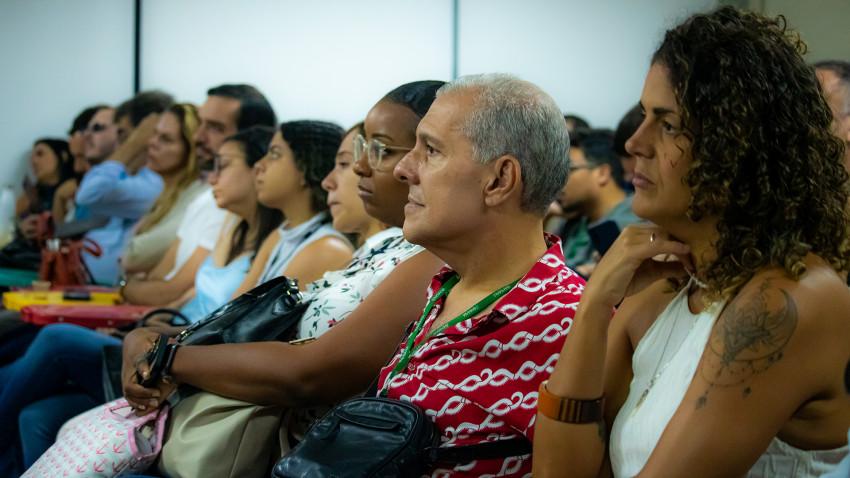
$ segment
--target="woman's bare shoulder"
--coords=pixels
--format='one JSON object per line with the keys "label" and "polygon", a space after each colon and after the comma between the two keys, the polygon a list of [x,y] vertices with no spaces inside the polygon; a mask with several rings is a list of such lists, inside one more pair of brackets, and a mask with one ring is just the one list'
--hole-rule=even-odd
{"label": "woman's bare shoulder", "polygon": [[782,269],[776,267],[763,269],[754,275],[729,302],[728,308],[740,314],[756,311],[782,313],[794,319],[798,326],[823,328],[834,333],[844,331],[850,335],[850,289],[847,285],[846,278],[817,256],[810,254],[804,261],[807,270],[798,278],[793,278]]}
{"label": "woman's bare shoulder", "polygon": [[622,322],[621,328],[628,334],[631,345],[634,348],[649,328],[663,311],[685,283],[682,278],[665,278],[656,281],[638,293],[627,297],[617,309],[613,320],[618,320]]}

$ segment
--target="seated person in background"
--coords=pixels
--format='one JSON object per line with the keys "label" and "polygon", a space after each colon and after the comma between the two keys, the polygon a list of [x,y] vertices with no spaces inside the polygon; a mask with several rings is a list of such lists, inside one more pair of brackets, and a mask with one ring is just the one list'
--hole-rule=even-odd
{"label": "seated person in background", "polygon": [[618,124],[615,130],[613,140],[613,148],[615,152],[619,157],[622,166],[623,174],[621,186],[624,190],[630,193],[634,192],[634,186],[632,183],[634,176],[635,163],[636,159],[628,153],[625,147],[626,142],[636,131],[643,119],[643,115],[639,104],[631,108],[623,117]]}
{"label": "seated person in background", "polygon": [[146,273],[151,270],[161,259],[176,236],[176,232],[189,205],[197,195],[204,191],[205,183],[200,177],[200,164],[195,154],[192,140],[199,124],[198,112],[193,104],[184,103],[173,105],[160,115],[152,137],[148,140],[145,169],[157,174],[162,180],[164,188],[149,210],[132,230],[133,236],[125,248],[120,260],[124,274]]}
{"label": "seated person in background", "polygon": [[578,129],[585,129],[590,128],[590,124],[583,118],[577,115],[571,114],[565,114],[564,117],[570,137],[572,137],[573,133]]}
{"label": "seated person in background", "polygon": [[208,179],[218,207],[231,212],[212,251],[203,262],[196,275],[192,299],[180,308],[190,320],[200,320],[230,300],[244,280],[261,245],[272,232],[281,224],[283,217],[280,211],[259,203],[254,182],[255,174],[254,165],[267,154],[274,129],[270,127],[256,126],[239,132],[225,140],[214,159],[214,168]]}
{"label": "seated person in background", "polygon": [[[544,212],[563,184],[568,168],[568,140],[562,117],[554,101],[533,85],[501,75],[461,79],[442,90],[421,122],[397,98],[379,101],[365,121],[370,169],[359,170],[361,195],[370,213],[388,185],[386,164],[374,156],[382,151],[392,152],[395,178],[410,185],[408,195],[391,196],[406,204],[403,224],[405,237],[426,247],[451,264],[432,279],[431,295],[440,301],[422,315],[425,294],[410,289],[414,284],[397,275],[422,254],[398,266],[358,308],[314,342],[300,347],[274,342],[177,348],[171,373],[175,380],[212,392],[248,401],[293,406],[329,404],[365,390],[398,341],[398,333],[413,321],[419,324],[411,338],[422,344],[401,374],[390,373],[399,361],[397,356],[381,374],[379,385],[393,397],[412,401],[434,418],[444,444],[462,445],[532,434],[534,396],[566,335],[583,280],[564,266],[558,238],[543,236],[542,223]],[[168,383],[153,391],[139,387],[132,379],[135,359],[149,347],[150,334],[133,331],[125,343],[125,395],[139,407],[157,406],[174,386]],[[438,473],[477,476],[501,471],[506,476],[521,476],[531,472],[528,456],[479,461],[461,470],[434,470]],[[409,146],[411,129],[418,123],[415,148],[400,159]],[[498,379],[462,383],[466,378],[499,373]],[[480,303],[495,290],[504,295],[499,302]],[[478,302],[479,306],[460,323],[454,318]],[[409,101],[421,112],[431,102]],[[496,353],[484,353],[497,342]],[[442,295],[457,284],[446,300]],[[471,356],[472,362],[456,359]],[[443,412],[451,404],[453,413]],[[419,266],[421,273],[432,268]]]}
{"label": "seated person in background", "polygon": [[847,452],[847,430],[850,425],[850,399],[842,383],[850,354],[850,293],[841,273],[848,270],[848,174],[842,163],[842,144],[830,131],[831,116],[812,69],[803,61],[800,37],[786,29],[785,22],[724,6],[711,13],[694,15],[669,31],[653,57],[640,99],[645,118],[626,146],[636,161],[634,211],[655,225],[629,226],[603,257],[583,293],[569,339],[538,402],[564,406],[604,399],[604,413],[595,424],[576,424],[564,419],[554,406],[542,407],[537,415],[534,450],[534,476],[594,477],[611,473],[618,477],[818,477],[835,466]]}
{"label": "seated person in background", "polygon": [[[159,305],[173,302],[184,296],[193,286],[198,269],[213,249],[216,239],[220,234],[226,211],[218,207],[211,188],[207,185],[188,206],[178,229],[176,238],[156,267],[142,277],[129,277],[121,283],[121,294],[126,302],[142,305]],[[196,157],[201,165],[201,179],[213,163],[213,156],[217,153],[225,138],[234,135],[237,131],[260,125],[275,128],[277,124],[273,110],[264,96],[251,85],[220,85],[209,90],[207,99],[199,109],[200,124],[193,139]]]}
{"label": "seated person in background", "polygon": [[815,64],[816,73],[833,116],[833,131],[845,145],[844,156],[845,167],[850,171],[850,61],[826,60]]}
{"label": "seated person in background", "polygon": [[321,182],[334,165],[335,156],[345,132],[337,125],[321,121],[303,120],[282,123],[273,137],[267,155],[255,165],[258,198],[261,204],[279,210],[285,218],[283,224],[264,241],[257,254],[257,259],[235,295],[240,295],[258,285],[282,275],[297,280],[302,288],[328,271],[338,269],[350,261],[352,249],[347,239],[332,227],[327,202],[327,193],[321,188]]}
{"label": "seated person in background", "polygon": [[56,190],[52,207],[52,216],[55,224],[60,224],[88,218],[88,213],[83,207],[77,208],[74,199],[78,185],[86,172],[90,169],[90,165],[85,156],[85,141],[84,134],[87,126],[92,117],[102,106],[94,106],[85,109],[75,118],[69,131],[69,151],[73,160],[73,175],[62,183]]}
{"label": "seated person in background", "polygon": [[23,191],[16,201],[15,216],[18,220],[15,234],[11,241],[0,250],[0,267],[37,270],[40,262],[40,245],[36,242],[40,214],[51,210],[55,191],[61,183],[73,175],[73,161],[66,141],[60,139],[42,138],[34,142],[30,156],[30,166],[35,183],[31,183],[29,174],[24,180]]}
{"label": "seated person in background", "polygon": [[[23,194],[17,199],[15,211],[20,220],[21,225],[32,223],[34,219],[43,212],[51,210],[55,192],[58,186],[73,175],[73,159],[70,152],[68,142],[62,139],[42,138],[34,142],[30,157],[30,165],[35,184],[30,183],[29,176],[25,179]],[[22,227],[21,231],[27,239],[35,238],[35,229],[28,227]]]}
{"label": "seated person in background", "polygon": [[572,217],[565,225],[561,234],[566,264],[584,276],[589,277],[599,256],[588,231],[606,221],[613,221],[618,229],[622,230],[628,225],[640,221],[631,210],[632,197],[621,188],[623,170],[620,161],[612,147],[612,136],[609,131],[580,129],[571,135],[570,160],[570,175],[559,196],[559,202],[565,214]]}
{"label": "seated person in background", "polygon": [[[55,324],[43,328],[25,354],[10,365],[0,367],[0,437],[0,446],[12,446],[15,442],[15,429],[19,429],[25,468],[35,461],[53,442],[60,426],[70,417],[105,401],[101,380],[102,348],[107,345],[120,345],[119,340],[82,327],[66,324]],[[219,205],[231,213],[233,220],[228,228],[224,229],[213,253],[199,270],[195,287],[196,297],[180,310],[193,321],[203,318],[207,311],[218,307],[228,301],[245,276],[260,244],[281,222],[281,213],[258,204],[254,181],[253,165],[265,155],[274,130],[256,126],[224,140],[211,179]]]}
{"label": "seated person in background", "polygon": [[129,175],[124,164],[144,152],[144,146],[140,150],[136,145],[143,136],[145,145],[158,119],[151,115],[163,111],[171,104],[171,98],[163,96],[160,102],[154,102],[144,121],[138,127],[144,130],[132,138],[134,142],[118,152],[118,132],[114,108],[100,108],[90,120],[85,136],[85,154],[92,167],[78,186],[75,196],[76,205],[87,209],[91,217],[106,217],[110,221],[103,227],[90,231],[85,236],[102,247],[102,256],[96,257],[84,252],[83,259],[97,284],[112,285],[117,283],[119,275],[118,259],[126,244],[132,227],[147,212],[162,190],[163,185],[160,176],[146,168],[142,168],[136,175]]}

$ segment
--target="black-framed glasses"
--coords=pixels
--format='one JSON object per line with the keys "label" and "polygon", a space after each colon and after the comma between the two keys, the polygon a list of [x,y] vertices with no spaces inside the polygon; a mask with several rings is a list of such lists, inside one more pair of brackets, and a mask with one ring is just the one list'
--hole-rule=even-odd
{"label": "black-framed glasses", "polygon": [[579,170],[590,169],[594,169],[595,167],[596,166],[588,165],[573,165],[571,164],[568,169],[569,173],[572,173]]}
{"label": "black-framed glasses", "polygon": [[414,148],[409,147],[391,146],[387,145],[376,139],[368,141],[359,133],[354,139],[354,161],[358,162],[365,154],[369,167],[375,170],[379,170],[381,165],[382,160],[387,151],[393,152],[397,151],[406,152],[410,151]]}

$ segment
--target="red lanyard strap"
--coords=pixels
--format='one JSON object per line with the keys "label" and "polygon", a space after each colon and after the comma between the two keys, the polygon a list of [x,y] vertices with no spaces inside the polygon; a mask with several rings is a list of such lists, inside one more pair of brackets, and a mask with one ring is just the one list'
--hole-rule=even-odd
{"label": "red lanyard strap", "polygon": [[385,386],[406,367],[415,352],[425,344],[427,340],[441,333],[448,328],[471,318],[487,308],[513,288],[517,284],[518,280],[512,282],[493,292],[469,308],[464,312],[428,334],[419,344],[415,346],[415,340],[423,328],[426,321],[433,308],[438,300],[448,295],[449,291],[460,281],[459,275],[453,274],[432,297],[427,304],[416,326],[409,336],[404,350],[398,362],[385,381]]}

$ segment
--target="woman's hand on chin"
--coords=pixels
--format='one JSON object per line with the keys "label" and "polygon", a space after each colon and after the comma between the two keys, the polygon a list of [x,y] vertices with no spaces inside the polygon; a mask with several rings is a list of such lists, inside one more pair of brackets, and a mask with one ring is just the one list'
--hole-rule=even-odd
{"label": "woman's hand on chin", "polygon": [[660,279],[675,276],[684,276],[687,270],[693,270],[689,246],[681,242],[671,239],[668,234],[657,226],[645,225],[633,225],[625,228],[611,247],[598,263],[583,295],[582,302],[586,300],[610,308],[616,307],[625,298],[639,292]]}

